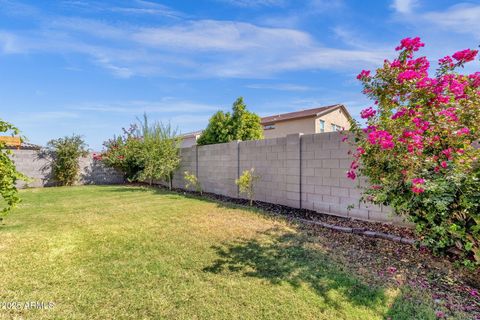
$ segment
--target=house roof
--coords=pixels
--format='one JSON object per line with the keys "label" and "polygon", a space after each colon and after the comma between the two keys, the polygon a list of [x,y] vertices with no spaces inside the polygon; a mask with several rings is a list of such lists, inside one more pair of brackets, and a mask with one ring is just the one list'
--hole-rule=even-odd
{"label": "house roof", "polygon": [[350,119],[351,117],[346,108],[341,104],[336,104],[334,105],[324,106],[311,109],[304,110],[276,115],[264,117],[260,120],[262,125],[268,124],[272,124],[277,122],[296,119],[315,116],[320,116],[324,114],[328,113],[338,108],[342,108],[345,113]]}
{"label": "house roof", "polygon": [[4,148],[9,149],[21,149],[36,150],[41,149],[41,147],[37,145],[29,143],[22,141],[21,137],[17,136],[0,136],[0,142],[3,146]]}
{"label": "house roof", "polygon": [[199,131],[190,132],[178,135],[181,136],[179,137],[186,138],[195,137],[202,134],[203,130],[199,130]]}
{"label": "house roof", "polygon": [[7,149],[12,149],[29,150],[38,150],[42,149],[42,147],[38,145],[30,143],[24,142],[23,142],[19,145],[6,144],[5,147]]}

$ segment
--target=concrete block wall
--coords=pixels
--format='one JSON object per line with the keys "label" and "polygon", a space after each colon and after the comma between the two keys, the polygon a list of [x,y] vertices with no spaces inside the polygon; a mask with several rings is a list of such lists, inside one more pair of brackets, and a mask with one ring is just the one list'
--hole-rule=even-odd
{"label": "concrete block wall", "polygon": [[[173,177],[173,181],[172,183],[175,188],[181,188],[185,189],[186,185],[186,181],[184,179],[184,172],[187,171],[194,174],[198,177],[197,170],[196,158],[197,146],[185,148],[180,149],[180,154],[181,162],[179,167]],[[164,182],[161,184],[165,184]]]}
{"label": "concrete block wall", "polygon": [[198,147],[198,169],[197,176],[202,185],[203,189],[209,192],[232,197],[236,197],[238,194],[235,180],[238,176],[238,142],[231,142],[229,143],[210,145]]}
{"label": "concrete block wall", "polygon": [[256,186],[255,199],[261,201],[285,205],[295,208],[304,208],[323,213],[366,220],[388,222],[401,222],[401,220],[390,214],[390,208],[360,203],[359,181],[353,181],[345,177],[352,160],[349,150],[353,147],[342,142],[342,134],[335,132],[304,135],[300,134],[292,134],[282,138],[237,142],[204,146],[195,146],[181,150],[182,163],[174,178],[174,187],[184,188],[183,173],[186,168],[197,175],[204,191],[234,197],[243,197],[234,182],[243,171],[253,168],[260,179]]}
{"label": "concrete block wall", "polygon": [[290,204],[287,199],[286,144],[286,138],[275,138],[273,139],[252,141],[240,142],[239,145],[240,162],[239,160],[240,168],[239,173],[241,174],[246,170],[255,169],[255,175],[261,176],[256,185],[255,200],[286,205]]}
{"label": "concrete block wall", "polygon": [[361,191],[358,187],[360,182],[357,180],[353,181],[345,176],[353,159],[349,152],[354,148],[350,145],[341,141],[343,136],[335,131],[331,133],[327,133],[307,135],[302,136],[302,207],[308,209],[340,216],[356,218],[365,220],[384,221],[390,221],[394,218],[389,215],[389,208],[382,208],[378,206],[364,204],[360,202]]}
{"label": "concrete block wall", "polygon": [[[42,187],[55,185],[52,175],[51,168],[51,163],[50,159],[38,156],[38,152],[35,150],[14,150],[12,157],[18,170],[33,180],[27,183],[20,181],[18,183],[18,188],[33,187]],[[103,166],[100,162],[93,160],[93,154],[89,154],[88,156],[79,160],[80,170],[79,179],[77,184],[119,184],[124,182],[123,176],[112,169]]]}

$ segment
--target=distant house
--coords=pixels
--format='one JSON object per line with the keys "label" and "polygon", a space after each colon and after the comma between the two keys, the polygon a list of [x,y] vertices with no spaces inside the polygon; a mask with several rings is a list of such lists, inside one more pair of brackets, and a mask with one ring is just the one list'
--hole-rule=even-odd
{"label": "distant house", "polygon": [[37,150],[41,149],[41,147],[37,145],[25,142],[22,142],[20,137],[4,136],[0,136],[0,143],[4,143],[6,148],[9,149],[31,150]]}
{"label": "distant house", "polygon": [[[345,106],[340,103],[335,105],[325,106],[316,108],[281,114],[274,115],[261,118],[261,122],[263,129],[265,139],[283,137],[289,134],[298,133],[311,134],[315,133],[330,132],[345,130],[349,130],[351,116]],[[188,133],[181,135],[183,139],[181,148],[192,147],[203,132],[201,130],[194,132]]]}
{"label": "distant house", "polygon": [[179,136],[183,139],[182,140],[181,148],[185,148],[190,147],[197,144],[197,139],[199,138],[203,131],[201,130],[199,131],[198,131],[187,133],[181,135]]}
{"label": "distant house", "polygon": [[308,134],[346,130],[350,129],[350,121],[351,117],[345,106],[341,104],[327,106],[304,110],[265,117],[260,120],[263,127],[265,139],[281,137],[294,133],[301,133]]}

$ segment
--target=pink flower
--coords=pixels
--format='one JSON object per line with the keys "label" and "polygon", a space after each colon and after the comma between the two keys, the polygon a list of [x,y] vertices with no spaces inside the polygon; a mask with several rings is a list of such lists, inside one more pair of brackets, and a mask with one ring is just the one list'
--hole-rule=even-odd
{"label": "pink flower", "polygon": [[362,80],[360,79],[368,78],[370,75],[370,70],[363,70],[357,75],[357,79]]}
{"label": "pink flower", "polygon": [[470,289],[470,295],[475,296],[473,297],[477,297],[480,296],[478,291],[476,289],[472,289],[471,291]]}
{"label": "pink flower", "polygon": [[478,52],[478,50],[464,49],[466,50],[459,51],[452,55],[453,58],[458,61],[462,63],[467,62],[474,60]]}
{"label": "pink flower", "polygon": [[412,120],[415,124],[417,128],[418,128],[422,131],[425,131],[429,129],[430,125],[431,124],[427,121],[422,120],[422,119],[417,117]]}
{"label": "pink flower", "polygon": [[480,87],[480,72],[475,72],[475,73],[468,76],[468,77],[472,82],[472,86],[476,87]]}
{"label": "pink flower", "polygon": [[438,114],[441,115],[446,116],[444,117],[449,118],[450,121],[457,122],[458,120],[458,118],[456,114],[456,109],[452,107],[450,108],[448,108],[439,112]]}
{"label": "pink flower", "polygon": [[394,114],[392,115],[391,119],[395,120],[396,119],[404,116],[408,111],[408,109],[404,108],[402,108]]}
{"label": "pink flower", "polygon": [[425,184],[425,180],[421,178],[415,178],[411,180],[413,185],[411,189],[413,193],[420,194],[422,193],[426,190],[422,187],[421,186]]}
{"label": "pink flower", "polygon": [[417,72],[413,70],[407,70],[398,74],[397,79],[400,83],[403,83],[405,81],[410,80],[421,77],[420,73]]}
{"label": "pink flower", "polygon": [[376,112],[372,107],[369,107],[369,108],[362,110],[360,114],[362,119],[366,119],[375,116]]}
{"label": "pink flower", "polygon": [[436,85],[438,80],[426,77],[424,78],[422,78],[416,85],[416,87],[420,89],[423,88],[428,88]]}
{"label": "pink flower", "polygon": [[436,311],[435,314],[437,318],[445,318],[445,313],[441,311]]}
{"label": "pink flower", "polygon": [[412,183],[415,184],[425,184],[425,180],[422,178],[414,178],[413,180],[412,178]]}
{"label": "pink flower", "polygon": [[368,125],[370,126],[365,127],[367,128],[362,129],[363,132],[368,133],[376,130],[377,129],[376,126]]}
{"label": "pink flower", "polygon": [[455,79],[453,79],[450,81],[450,85],[449,87],[450,91],[454,94],[456,99],[462,98],[465,97],[465,93],[464,92],[466,85],[466,83],[461,82]]}
{"label": "pink flower", "polygon": [[421,42],[420,38],[418,37],[414,37],[416,38],[408,38],[402,39],[400,45],[397,47],[396,48],[397,51],[404,49],[408,51],[418,51],[421,46],[422,48],[425,44]]}
{"label": "pink flower", "polygon": [[421,193],[425,192],[425,189],[421,188],[422,187],[413,186],[411,190],[415,193],[417,194],[421,194]]}
{"label": "pink flower", "polygon": [[458,136],[470,134],[470,129],[465,127],[466,128],[463,128],[457,131],[457,133],[456,133]]}
{"label": "pink flower", "polygon": [[350,166],[351,169],[356,170],[359,166],[357,162],[355,161],[353,161]]}
{"label": "pink flower", "polygon": [[447,159],[450,160],[452,159],[452,150],[453,152],[452,148],[448,148],[444,150],[441,153],[446,156]]}
{"label": "pink flower", "polygon": [[441,167],[445,169],[446,167],[447,169],[448,165],[446,161],[442,161],[440,165],[441,165]]}
{"label": "pink flower", "polygon": [[445,104],[449,102],[450,101],[449,97],[448,97],[440,94],[436,96],[436,101],[441,104]]}
{"label": "pink flower", "polygon": [[451,67],[455,66],[454,65],[452,58],[450,56],[446,56],[446,57],[439,59],[439,64],[443,66]]}
{"label": "pink flower", "polygon": [[355,174],[354,170],[349,170],[347,173],[347,177],[352,180],[355,180],[356,178],[356,172]]}
{"label": "pink flower", "polygon": [[383,149],[387,150],[392,149],[394,148],[393,137],[391,134],[386,131],[382,130],[374,131],[373,131],[368,134],[368,139],[371,144],[374,145],[378,144]]}
{"label": "pink flower", "polygon": [[397,68],[401,66],[401,62],[399,60],[395,59],[391,64],[392,69],[393,68]]}

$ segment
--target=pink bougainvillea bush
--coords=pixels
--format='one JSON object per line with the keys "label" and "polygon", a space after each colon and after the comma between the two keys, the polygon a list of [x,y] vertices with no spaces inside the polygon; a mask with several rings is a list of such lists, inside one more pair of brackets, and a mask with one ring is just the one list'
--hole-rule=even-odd
{"label": "pink bougainvillea bush", "polygon": [[440,59],[435,72],[431,72],[431,62],[425,57],[415,57],[415,53],[425,44],[418,38],[404,38],[396,49],[400,53],[394,61],[385,60],[383,66],[374,72],[364,70],[357,77],[363,84],[365,93],[374,103],[360,113],[366,123],[365,127],[356,121],[352,127],[357,147],[348,177],[354,179],[359,175],[367,176],[371,186],[364,190],[364,200],[379,204],[390,205],[397,214],[405,215],[414,223],[422,241],[436,252],[452,253],[466,265],[480,266],[480,150],[478,146],[480,135],[480,72],[465,74],[458,71],[466,64],[476,59],[479,51],[466,49]]}

